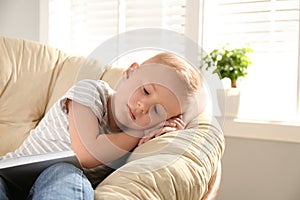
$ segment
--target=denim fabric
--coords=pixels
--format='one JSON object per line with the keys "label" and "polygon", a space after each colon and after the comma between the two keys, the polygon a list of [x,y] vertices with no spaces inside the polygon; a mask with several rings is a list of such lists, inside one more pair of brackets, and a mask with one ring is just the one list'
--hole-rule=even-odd
{"label": "denim fabric", "polygon": [[0,200],[7,200],[9,199],[8,196],[7,186],[5,182],[1,176],[0,177]]}
{"label": "denim fabric", "polygon": [[66,163],[59,163],[50,167],[43,171],[36,181],[31,189],[28,199],[39,200],[94,200],[94,191],[89,181],[86,177],[81,170],[70,164]]}
{"label": "denim fabric", "polygon": [[[29,195],[27,199],[40,200],[94,200],[94,191],[91,184],[81,170],[70,164],[66,163],[58,163],[48,168],[42,172],[35,182],[30,191]],[[0,200],[26,199],[26,197],[22,194],[9,194],[9,190],[7,185],[3,178],[0,175]]]}

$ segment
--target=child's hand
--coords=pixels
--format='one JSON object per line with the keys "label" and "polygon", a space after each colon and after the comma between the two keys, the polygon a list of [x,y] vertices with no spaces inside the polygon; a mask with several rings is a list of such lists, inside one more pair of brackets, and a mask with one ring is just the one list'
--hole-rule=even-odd
{"label": "child's hand", "polygon": [[139,146],[148,141],[163,134],[174,131],[184,129],[186,125],[183,121],[182,119],[182,115],[180,115],[169,119],[163,123],[161,123],[154,127],[156,129],[154,130],[152,129],[146,133],[144,137],[139,140],[138,146]]}

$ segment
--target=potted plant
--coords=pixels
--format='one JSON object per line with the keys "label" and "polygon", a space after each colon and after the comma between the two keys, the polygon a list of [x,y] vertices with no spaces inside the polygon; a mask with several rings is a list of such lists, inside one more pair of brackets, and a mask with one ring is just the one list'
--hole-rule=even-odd
{"label": "potted plant", "polygon": [[[226,98],[225,102],[219,102],[219,107],[221,111],[226,110],[224,115],[231,117],[236,117],[238,113],[239,104],[240,100],[240,91],[237,87],[237,80],[241,77],[246,77],[249,65],[252,64],[251,60],[248,54],[254,51],[248,47],[242,48],[238,48],[230,49],[226,47],[222,47],[221,49],[215,49],[203,58],[203,62],[200,68],[207,70],[214,67],[212,72],[218,75],[220,79],[229,78],[231,82],[231,88],[225,90],[225,98]],[[219,96],[224,95],[224,90],[220,91],[217,91],[218,99],[223,99]],[[225,110],[224,105],[226,108]]]}
{"label": "potted plant", "polygon": [[203,58],[203,62],[202,69],[204,66],[207,71],[210,68],[215,66],[216,68],[213,72],[213,73],[217,73],[220,79],[229,78],[231,81],[231,85],[232,89],[237,87],[237,82],[238,78],[247,76],[248,65],[252,64],[250,57],[247,54],[254,51],[250,48],[241,48],[229,49],[225,47],[224,47],[220,49],[215,49],[208,54],[208,55]]}

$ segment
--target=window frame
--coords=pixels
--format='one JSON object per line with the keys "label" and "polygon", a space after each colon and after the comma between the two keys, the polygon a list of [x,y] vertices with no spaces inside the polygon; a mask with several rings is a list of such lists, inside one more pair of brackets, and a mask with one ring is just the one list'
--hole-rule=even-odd
{"label": "window frame", "polygon": [[[297,120],[300,121],[300,18],[299,20],[299,24],[298,39],[298,67],[297,82],[297,106],[296,104],[297,110]],[[299,19],[300,17],[300,7],[299,9]]]}

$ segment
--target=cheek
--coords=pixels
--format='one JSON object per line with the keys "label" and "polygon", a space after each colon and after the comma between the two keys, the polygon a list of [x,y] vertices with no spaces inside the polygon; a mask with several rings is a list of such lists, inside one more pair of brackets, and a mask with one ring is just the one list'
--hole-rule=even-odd
{"label": "cheek", "polygon": [[128,103],[131,105],[135,105],[136,102],[140,99],[141,99],[141,95],[138,89],[136,89],[133,93],[129,94],[130,93],[127,93],[128,97]]}
{"label": "cheek", "polygon": [[137,125],[142,128],[145,129],[145,128],[149,128],[151,125],[151,120],[149,115],[144,115],[143,117],[139,118],[140,119],[135,122],[136,124]]}
{"label": "cheek", "polygon": [[151,112],[149,114],[145,115],[137,121],[136,122],[137,125],[146,129],[150,128],[156,125],[161,122],[166,120],[166,116],[156,116],[158,115]]}

